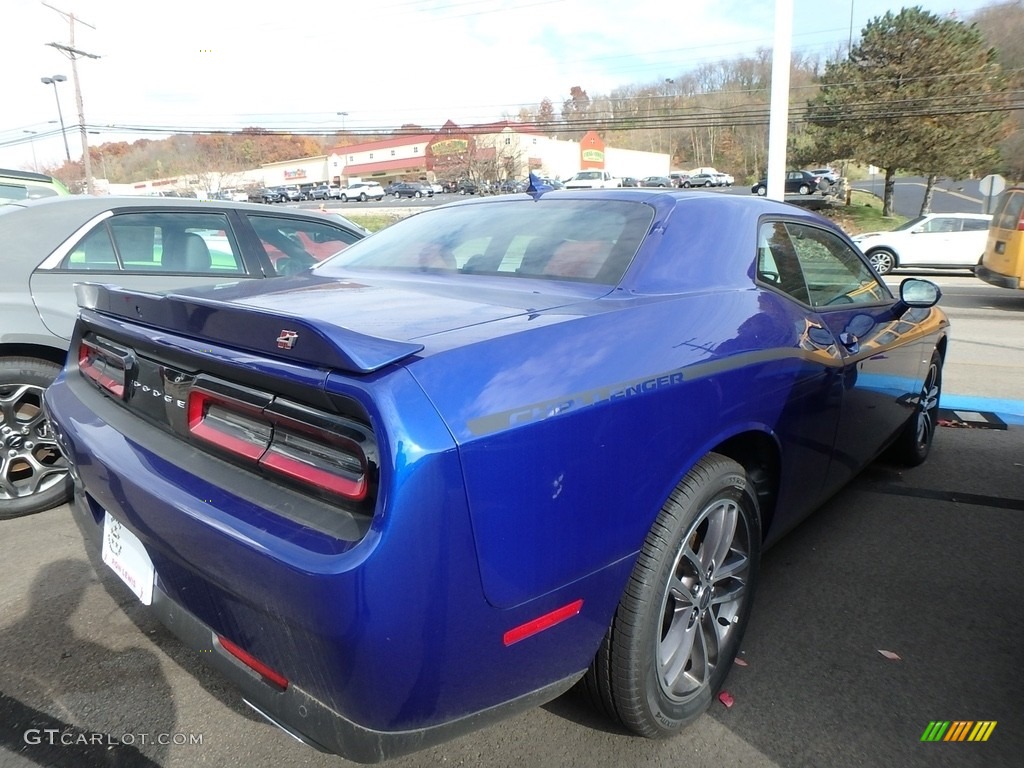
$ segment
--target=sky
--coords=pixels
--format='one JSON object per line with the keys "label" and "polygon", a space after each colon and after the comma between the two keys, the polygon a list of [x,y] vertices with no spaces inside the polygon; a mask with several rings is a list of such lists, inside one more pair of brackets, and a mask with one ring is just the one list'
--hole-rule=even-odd
{"label": "sky", "polygon": [[[89,145],[205,129],[236,129],[252,126],[300,132],[389,127],[412,123],[435,129],[449,119],[464,125],[495,121],[550,97],[557,109],[577,84],[592,96],[611,93],[616,87],[664,82],[705,65],[773,47],[775,7],[774,0],[410,0],[261,2],[257,0],[46,0],[0,0],[5,66],[0,89],[0,167],[24,168],[57,164],[66,156],[57,115],[59,99],[72,160],[81,158],[82,148],[70,60],[47,43],[70,43],[68,13],[75,15],[75,48],[101,58],[79,58],[77,65]],[[881,0],[793,0],[793,53],[829,57],[855,39],[868,20],[907,4],[964,19],[997,0],[920,0],[904,3]],[[55,87],[40,81],[57,73],[69,78]]]}

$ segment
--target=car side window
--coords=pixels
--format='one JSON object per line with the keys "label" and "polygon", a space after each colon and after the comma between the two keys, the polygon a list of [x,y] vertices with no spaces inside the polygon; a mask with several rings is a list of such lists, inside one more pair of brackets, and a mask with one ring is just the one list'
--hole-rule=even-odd
{"label": "car side window", "polygon": [[982,219],[962,219],[962,227],[963,231],[987,231],[989,228],[989,222]]}
{"label": "car side window", "polygon": [[296,274],[345,249],[360,238],[354,233],[326,222],[307,221],[280,217],[252,214],[247,217],[253,227],[278,275]]}
{"label": "car side window", "polygon": [[785,224],[781,222],[768,222],[761,225],[759,232],[759,240],[757,268],[757,276],[760,281],[778,289],[804,304],[810,304],[810,297],[800,264]]}
{"label": "car side window", "polygon": [[930,233],[947,233],[959,231],[959,220],[952,218],[937,217],[927,221],[918,231]]}
{"label": "car side window", "polygon": [[873,304],[891,300],[892,296],[888,289],[874,274],[864,260],[835,234],[819,228],[793,222],[784,222],[784,226],[803,275],[811,307],[820,308],[853,304]]}
{"label": "car side window", "polygon": [[65,259],[62,267],[71,271],[89,270],[155,273],[179,273],[221,275],[245,274],[245,269],[225,214],[212,213],[144,212],[119,214],[104,221],[91,231],[73,248]]}

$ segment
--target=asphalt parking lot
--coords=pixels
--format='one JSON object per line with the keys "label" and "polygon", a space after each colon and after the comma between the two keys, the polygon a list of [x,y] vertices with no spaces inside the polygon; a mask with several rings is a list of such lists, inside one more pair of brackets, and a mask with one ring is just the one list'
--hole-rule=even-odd
{"label": "asphalt parking lot", "polygon": [[[766,554],[754,613],[741,658],[725,686],[735,701],[730,709],[718,703],[680,739],[658,742],[638,740],[611,728],[570,695],[503,724],[394,762],[395,766],[605,766],[716,765],[757,766],[1011,766],[1024,748],[1024,711],[1020,637],[1024,634],[1024,583],[1019,548],[1024,505],[1024,426],[1005,429],[944,428],[929,463],[909,471],[878,463]],[[172,636],[111,575],[94,573],[66,506],[5,523],[1,548],[5,572],[0,629],[0,766],[213,765],[343,765],[345,761],[311,751],[250,713],[237,695]],[[996,721],[985,743],[920,742],[927,725],[935,721]]]}
{"label": "asphalt parking lot", "polygon": [[[679,739],[655,742],[639,740],[610,727],[571,695],[482,731],[390,763],[405,768],[424,766],[976,766],[1017,765],[1024,750],[1024,652],[1024,573],[1020,553],[1024,515],[1024,370],[1019,330],[1024,304],[964,278],[943,278],[955,335],[946,380],[949,410],[928,463],[908,471],[879,461],[765,554],[751,625],[740,658],[725,686],[734,699],[731,708],[718,703]],[[93,567],[66,506],[0,524],[3,588],[0,592],[0,766],[26,766],[341,766],[349,763],[302,746],[249,711],[236,692],[163,628],[111,573]],[[985,742],[921,742],[933,721],[995,722]],[[1007,405],[1002,413],[971,410],[988,403]]]}

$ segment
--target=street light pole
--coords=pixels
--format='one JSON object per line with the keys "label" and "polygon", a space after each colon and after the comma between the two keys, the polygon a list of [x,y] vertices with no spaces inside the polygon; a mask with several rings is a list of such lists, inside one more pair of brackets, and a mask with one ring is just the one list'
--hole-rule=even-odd
{"label": "street light pole", "polygon": [[42,77],[41,82],[48,85],[52,84],[53,86],[62,135],[66,152],[66,157],[69,165],[71,161],[70,152],[64,123],[57,88],[57,83],[66,81],[66,76],[58,74],[51,77]]}
{"label": "street light pole", "polygon": [[336,114],[342,118],[342,133],[346,132],[345,131],[345,118],[350,114],[344,111],[340,111]]}
{"label": "street light pole", "polygon": [[39,169],[36,155],[34,147],[34,137],[38,132],[26,129],[23,129],[23,133],[30,134],[30,144],[32,152],[33,160],[33,167],[34,171],[38,173]]}

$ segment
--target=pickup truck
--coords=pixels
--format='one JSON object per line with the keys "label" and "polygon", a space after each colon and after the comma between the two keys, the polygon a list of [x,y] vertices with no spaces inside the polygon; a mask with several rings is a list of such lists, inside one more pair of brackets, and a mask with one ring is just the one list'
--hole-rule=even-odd
{"label": "pickup truck", "polygon": [[615,188],[622,186],[621,179],[615,177],[608,171],[593,169],[589,169],[578,172],[565,183],[565,189],[592,189]]}

